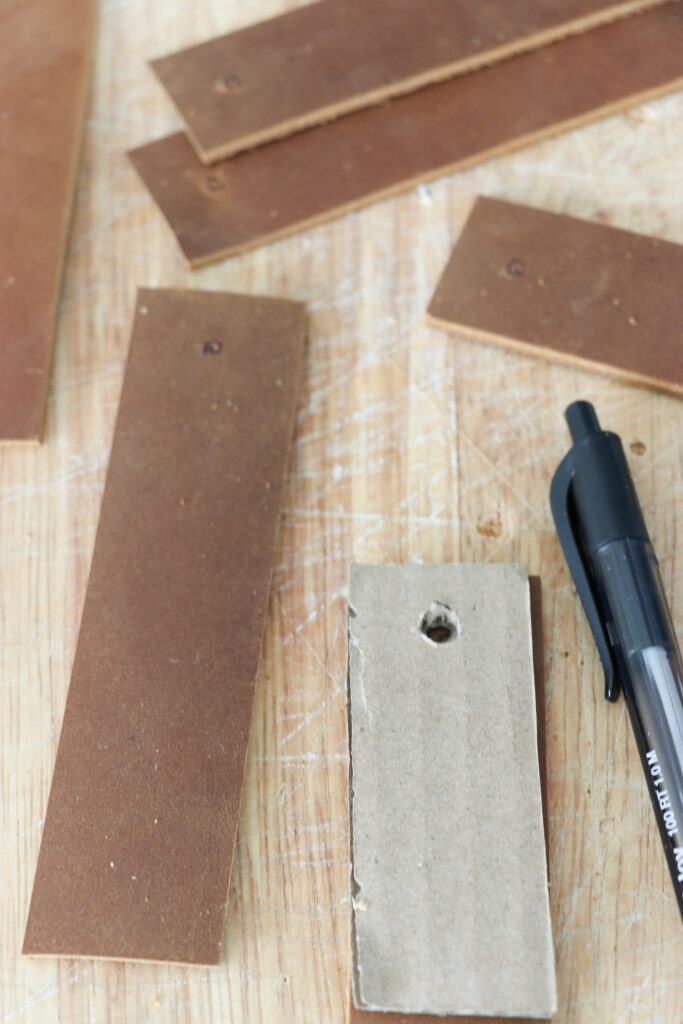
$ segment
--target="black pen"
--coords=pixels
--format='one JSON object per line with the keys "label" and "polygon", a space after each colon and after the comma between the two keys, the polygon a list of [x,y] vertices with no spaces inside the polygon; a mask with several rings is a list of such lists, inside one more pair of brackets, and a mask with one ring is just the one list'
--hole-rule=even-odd
{"label": "black pen", "polygon": [[552,481],[550,497],[553,516],[565,556],[596,641],[605,675],[607,699],[615,701],[623,689],[680,910],[683,917],[683,664],[657,563],[619,436],[601,430],[593,405],[576,401],[565,412],[574,445],[562,461]]}

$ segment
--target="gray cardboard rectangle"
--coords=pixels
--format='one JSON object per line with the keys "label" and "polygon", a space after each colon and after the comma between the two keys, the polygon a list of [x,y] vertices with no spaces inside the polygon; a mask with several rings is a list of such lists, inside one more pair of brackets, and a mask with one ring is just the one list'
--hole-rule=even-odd
{"label": "gray cardboard rectangle", "polygon": [[[557,1008],[538,755],[528,576],[521,566],[458,565],[352,566],[349,602],[349,717],[350,721],[353,927],[352,946],[354,1003],[360,1008],[404,1012],[549,1017]],[[438,644],[420,629],[436,620],[435,640],[451,634],[449,641]]]}

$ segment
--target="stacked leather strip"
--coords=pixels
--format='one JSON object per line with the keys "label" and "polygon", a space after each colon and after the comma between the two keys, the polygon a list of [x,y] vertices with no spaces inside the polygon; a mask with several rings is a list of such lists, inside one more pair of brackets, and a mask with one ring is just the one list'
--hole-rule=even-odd
{"label": "stacked leather strip", "polygon": [[154,67],[185,120],[187,131],[135,149],[130,157],[175,234],[189,265],[196,267],[285,236],[439,176],[599,118],[683,86],[683,3],[624,3],[577,0],[565,4],[498,1],[478,6],[459,0],[430,0],[418,6],[408,0],[383,0],[370,6],[358,0],[324,0],[156,62]]}

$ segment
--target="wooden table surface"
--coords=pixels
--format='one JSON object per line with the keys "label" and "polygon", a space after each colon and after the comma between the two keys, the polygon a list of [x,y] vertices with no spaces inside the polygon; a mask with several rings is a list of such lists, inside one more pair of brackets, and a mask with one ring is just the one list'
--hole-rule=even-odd
{"label": "wooden table surface", "polygon": [[[463,173],[201,272],[187,272],[172,236],[124,157],[124,150],[170,131],[179,121],[145,63],[150,58],[295,5],[284,0],[102,1],[95,77],[61,308],[44,447],[0,451],[0,601],[1,655],[0,1022],[204,1022],[344,1024],[348,989],[349,940],[345,620],[348,562],[518,561],[543,578],[546,639],[550,800],[550,879],[560,1007],[555,1021],[565,1024],[678,1024],[683,1018],[683,932],[624,704],[606,706],[595,648],[564,564],[547,505],[550,477],[568,445],[562,410],[576,397],[593,400],[605,425],[622,434],[660,560],[679,635],[683,634],[683,404],[675,399],[448,336],[425,327],[423,313],[476,193],[496,195],[683,242],[683,93]],[[222,966],[214,969],[20,958],[20,948],[86,584],[138,285],[226,289],[304,299],[311,312],[311,332],[257,697]]]}

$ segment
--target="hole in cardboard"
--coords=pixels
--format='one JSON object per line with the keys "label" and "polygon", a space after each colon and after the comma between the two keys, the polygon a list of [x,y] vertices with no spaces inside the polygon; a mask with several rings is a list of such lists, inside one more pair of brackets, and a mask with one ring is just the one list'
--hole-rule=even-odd
{"label": "hole in cardboard", "polygon": [[437,645],[447,643],[457,638],[461,631],[460,623],[454,611],[442,602],[434,601],[422,617],[420,624],[420,632],[427,642]]}

